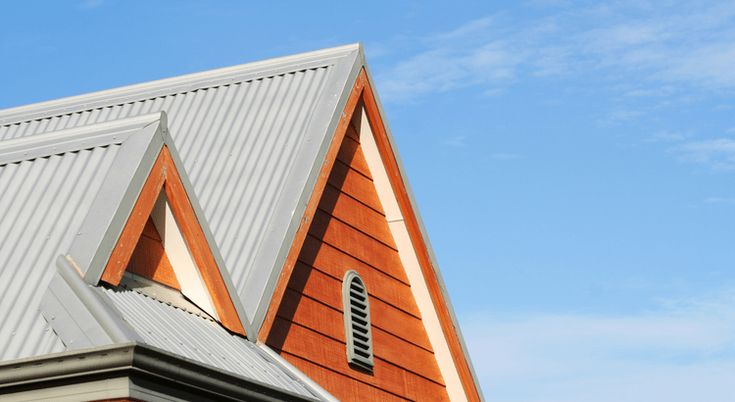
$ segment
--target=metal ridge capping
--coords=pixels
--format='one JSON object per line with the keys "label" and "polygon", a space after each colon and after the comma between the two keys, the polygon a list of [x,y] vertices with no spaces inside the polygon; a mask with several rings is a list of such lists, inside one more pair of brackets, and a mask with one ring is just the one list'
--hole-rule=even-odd
{"label": "metal ridge capping", "polygon": [[346,45],[309,52],[247,63],[239,65],[183,75],[105,90],[9,108],[0,111],[0,125],[24,122],[45,117],[54,114],[62,114],[109,105],[124,103],[131,100],[139,100],[141,95],[151,98],[164,94],[170,94],[195,90],[199,88],[256,78],[260,76],[271,76],[315,67],[317,65],[326,65],[334,59],[340,58],[362,49],[359,43]]}
{"label": "metal ridge capping", "polygon": [[166,117],[164,112],[158,112],[139,116],[55,131],[32,136],[0,141],[0,166],[32,159],[84,149],[88,149],[113,144],[120,144],[139,130],[151,124],[159,122],[166,125]]}

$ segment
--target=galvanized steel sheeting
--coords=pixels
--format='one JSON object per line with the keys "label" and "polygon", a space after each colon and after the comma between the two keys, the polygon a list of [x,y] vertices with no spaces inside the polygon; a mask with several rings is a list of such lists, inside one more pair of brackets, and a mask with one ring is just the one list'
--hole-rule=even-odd
{"label": "galvanized steel sheeting", "polygon": [[[251,278],[252,270],[273,270],[272,266],[253,266],[261,245],[267,236],[285,237],[286,228],[269,226],[275,214],[293,215],[298,199],[287,202],[289,210],[276,210],[285,188],[306,180],[307,172],[295,172],[299,179],[294,182],[292,168],[298,157],[314,159],[315,155],[299,155],[317,105],[335,101],[335,92],[327,93],[325,86],[336,68],[333,55],[320,63],[310,62],[311,68],[301,68],[296,62],[292,71],[271,76],[266,73],[240,81],[229,79],[227,84],[206,86],[121,104],[101,105],[97,107],[35,120],[10,123],[0,126],[0,141],[162,111],[167,112],[170,132],[225,264],[251,318],[260,302],[259,294],[265,292],[266,283],[262,272]],[[324,137],[329,122],[318,122]],[[308,138],[313,142],[322,138]]]}
{"label": "galvanized steel sheeting", "polygon": [[165,350],[198,362],[273,386],[305,396],[316,397],[304,384],[290,376],[285,369],[275,362],[255,345],[241,337],[229,333],[220,324],[156,300],[132,290],[116,290],[105,288],[99,288],[112,302],[122,315],[123,319],[142,337],[145,343]]}
{"label": "galvanized steel sheeting", "polygon": [[96,194],[99,187],[120,147],[118,144],[95,148],[34,159],[0,166],[0,324],[0,361],[62,351],[64,346],[46,324],[38,311],[40,300],[55,270],[54,259],[67,251]]}

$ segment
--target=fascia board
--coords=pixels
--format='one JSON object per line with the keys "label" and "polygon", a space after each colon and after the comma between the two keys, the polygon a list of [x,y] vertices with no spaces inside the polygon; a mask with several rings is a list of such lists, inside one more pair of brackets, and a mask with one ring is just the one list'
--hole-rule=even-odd
{"label": "fascia board", "polygon": [[[249,287],[242,289],[240,295],[252,318],[252,335],[254,340],[262,325],[279,277],[297,231],[300,226],[309,200],[312,194],[327,152],[344,108],[362,66],[362,49],[359,45],[352,48],[351,53],[338,63],[325,84],[326,89],[318,103],[319,107],[315,111],[310,120],[302,146],[296,154],[301,156],[295,160],[289,174],[287,184],[279,196],[274,214],[268,223],[267,234],[257,249],[257,253],[252,266],[267,269],[251,269],[245,282],[251,286],[264,284],[264,288],[256,289]],[[294,172],[309,172],[304,181],[294,182]],[[286,227],[285,237],[276,229]],[[294,199],[298,200],[295,209],[291,207]]]}
{"label": "fascia board", "polygon": [[202,88],[227,84],[313,68],[333,63],[358,49],[358,44],[347,45],[289,56],[191,74],[118,88],[7,109],[0,111],[0,125],[22,122],[112,105],[116,105],[143,99],[150,99],[160,96],[190,91]]}
{"label": "fascia board", "polygon": [[[431,245],[429,237],[420,214],[419,209],[410,185],[393,136],[385,113],[377,91],[373,86],[373,94],[377,108],[382,120],[387,138],[393,153],[400,176],[410,203],[431,263],[433,271],[439,285],[441,292],[454,327],[466,360],[480,397],[483,401],[484,398],[466,345],[441,273],[439,269],[438,261]],[[375,82],[370,72],[369,67],[365,63],[365,71],[368,78],[368,85],[373,85]]]}
{"label": "fascia board", "polygon": [[83,274],[86,281],[94,286],[98,283],[105,266],[131,212],[141,190],[163,145],[163,132],[166,124],[165,113],[161,112],[157,121],[146,126],[123,142],[93,202],[92,206],[84,219],[76,236],[67,254]]}

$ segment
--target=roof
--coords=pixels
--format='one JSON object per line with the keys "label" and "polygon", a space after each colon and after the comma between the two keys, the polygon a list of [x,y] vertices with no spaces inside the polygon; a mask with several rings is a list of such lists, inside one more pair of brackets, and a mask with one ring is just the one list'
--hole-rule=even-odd
{"label": "roof", "polygon": [[264,383],[295,394],[316,399],[315,393],[299,380],[293,377],[287,370],[261,349],[262,347],[239,336],[230,333],[216,322],[155,299],[133,290],[98,288],[121,315],[123,319],[140,337],[144,343],[206,365]]}
{"label": "roof", "polygon": [[[68,283],[58,289],[77,310],[96,318],[90,322],[89,337],[80,336],[74,325],[63,327],[75,336],[61,341],[37,312],[56,267],[53,261],[62,254],[61,265],[72,264],[84,274],[88,283],[96,283],[95,276],[126,219],[153,159],[152,151],[166,141],[174,151],[174,160],[219,267],[224,269],[228,291],[238,296],[234,302],[250,337],[258,333],[286,258],[314,187],[352,86],[365,63],[360,45],[346,46],[189,75],[0,111],[0,320],[0,360],[58,352],[73,343],[88,344],[144,340],[123,316],[114,298],[87,295],[88,285],[78,285],[71,298]],[[446,293],[429,246],[430,254],[442,294]],[[55,310],[68,320],[75,321],[68,311]],[[461,342],[450,304],[446,305]],[[400,175],[404,173],[396,154]],[[82,293],[88,305],[77,298]],[[409,187],[405,190],[414,205]],[[427,237],[417,216],[422,235]]]}
{"label": "roof", "polygon": [[[0,142],[0,204],[5,212],[0,219],[0,232],[4,238],[0,249],[0,296],[3,300],[0,306],[2,360],[130,342],[154,346],[178,356],[246,379],[250,382],[312,400],[320,398],[320,391],[296,377],[286,365],[246,338],[233,334],[207,317],[197,316],[133,290],[105,290],[97,285],[100,273],[121,231],[158,154],[166,145],[175,162],[179,158],[168,134],[165,113],[155,113],[141,116]],[[192,193],[184,174],[182,180],[190,198]],[[223,271],[223,280],[232,288],[230,277]],[[205,229],[207,222],[199,219]]]}
{"label": "roof", "polygon": [[302,215],[320,165],[320,156],[325,153],[350,86],[363,63],[362,51],[357,44],[195,74],[0,111],[0,140],[28,137],[59,130],[163,111],[169,116],[170,133],[220,253],[251,324],[259,327],[292,238],[300,222],[291,218]]}
{"label": "roof", "polygon": [[0,360],[4,360],[59,351],[65,348],[37,312],[42,295],[45,291],[54,272],[54,259],[69,249],[113,162],[122,147],[120,143],[100,143],[83,148],[61,150],[51,153],[52,149],[43,150],[43,144],[22,140],[0,142],[0,262]]}
{"label": "roof", "polygon": [[65,401],[94,400],[117,400],[124,399],[152,401],[244,401],[276,402],[285,400],[309,401],[314,399],[283,390],[274,389],[259,382],[236,376],[224,371],[186,359],[150,345],[128,342],[87,349],[75,350],[6,362],[0,362],[0,394],[4,400],[52,400]]}

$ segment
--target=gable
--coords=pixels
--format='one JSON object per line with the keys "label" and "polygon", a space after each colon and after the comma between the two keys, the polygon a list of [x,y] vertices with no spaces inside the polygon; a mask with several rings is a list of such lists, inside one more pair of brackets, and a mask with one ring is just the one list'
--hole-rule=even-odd
{"label": "gable", "polygon": [[197,216],[192,206],[168,147],[163,145],[140,192],[101,274],[100,280],[114,286],[118,286],[125,272],[137,274],[179,290],[199,307],[217,319],[232,332],[247,335],[221,271],[210,248]]}
{"label": "gable", "polygon": [[[453,400],[480,400],[479,392],[438,273],[396,157],[367,77],[363,71],[356,81],[319,177],[323,179],[317,183],[280,278],[259,336],[306,368],[312,366],[327,367],[350,380],[342,381],[326,376],[335,387],[329,390],[338,393],[352,387],[354,382],[371,385],[393,394],[406,396],[424,389],[432,390],[432,395],[444,395]],[[339,349],[344,347],[344,334],[333,313],[329,323],[299,323],[299,310],[306,316],[315,315],[306,311],[319,307],[314,301],[342,314],[336,304],[326,301],[340,294],[334,282],[349,269],[360,264],[370,267],[364,275],[367,287],[394,291],[407,290],[408,305],[392,305],[403,313],[413,309],[419,322],[416,326],[400,329],[401,323],[411,323],[409,318],[389,323],[391,334],[400,340],[395,343],[386,339],[380,345],[375,335],[376,372],[366,377],[348,367]],[[320,335],[336,341],[331,350],[309,351],[308,343],[298,346],[308,334],[313,345],[320,344]],[[322,252],[334,258],[331,275],[322,267],[315,266]],[[391,295],[371,296],[371,314],[381,315],[375,312]],[[412,385],[383,383],[381,379],[409,378]],[[417,340],[411,345],[402,344],[413,335],[428,341],[421,347]],[[395,371],[387,375],[381,366],[382,362]],[[376,335],[387,329],[373,323]],[[379,271],[385,280],[375,280],[373,270]],[[315,316],[327,317],[327,310]],[[325,326],[336,332],[328,334]]]}
{"label": "gable", "polygon": [[[31,138],[62,128],[80,127],[158,112],[170,113],[172,132],[164,130],[142,145],[113,138],[106,146],[135,149],[135,159],[114,157],[108,174],[89,201],[106,207],[90,212],[69,240],[73,245],[61,251],[89,283],[97,286],[119,237],[125,239],[106,280],[114,284],[125,271],[131,269],[130,258],[153,259],[155,267],[142,267],[143,275],[183,291],[182,264],[174,250],[186,250],[196,266],[222,268],[226,290],[206,294],[232,295],[237,315],[251,340],[267,338],[291,278],[299,278],[296,264],[313,258],[310,266],[329,253],[344,254],[371,267],[380,266],[380,273],[362,272],[367,283],[371,277],[390,277],[372,292],[385,292],[381,297],[398,303],[402,287],[408,286],[415,308],[406,303],[402,311],[421,320],[427,339],[414,339],[417,346],[434,354],[444,384],[452,397],[464,391],[470,400],[479,398],[456,324],[401,169],[368,80],[360,47],[354,45],[44,103],[0,112],[0,139]],[[191,244],[210,244],[213,257],[185,247],[167,247],[168,240],[150,208],[161,200],[161,191],[140,191],[163,143],[180,150],[176,161],[184,193],[191,194],[188,207],[201,219],[202,227],[192,232],[184,224],[197,219],[176,219],[179,239],[204,238]],[[59,345],[46,339],[15,342],[23,345],[35,342],[35,350],[51,350]],[[338,215],[354,200],[371,210]],[[148,210],[129,216],[140,196],[147,196]],[[19,323],[20,329],[33,325],[35,335],[44,331],[42,319],[34,324]],[[351,239],[338,247],[328,247],[329,237]],[[164,190],[173,215],[180,197],[172,197]],[[347,230],[358,225],[369,241]],[[315,377],[331,383],[335,378],[315,373]],[[382,245],[394,250],[398,255],[379,252]],[[136,222],[134,230],[124,230],[130,218]],[[402,336],[406,338],[421,331],[409,328]],[[352,135],[359,146],[352,144],[343,138]],[[308,277],[319,278],[314,268]],[[364,157],[355,160],[358,148]],[[343,162],[352,151],[353,160]],[[390,319],[403,322],[397,314]],[[343,163],[335,163],[339,153]],[[150,230],[150,220],[158,235]],[[364,185],[371,178],[373,187]],[[96,143],[84,147],[97,148]]]}
{"label": "gable", "polygon": [[[272,327],[266,339],[267,344],[282,353],[285,358],[312,377],[333,376],[333,380],[322,385],[340,400],[354,399],[353,388],[363,389],[359,395],[373,395],[382,399],[393,399],[397,396],[415,400],[449,400],[443,380],[390,230],[359,140],[359,129],[350,123],[327,182]],[[345,354],[346,335],[343,321],[342,282],[346,272],[353,270],[361,276],[369,293],[374,357],[374,367],[371,373],[349,366]]]}

